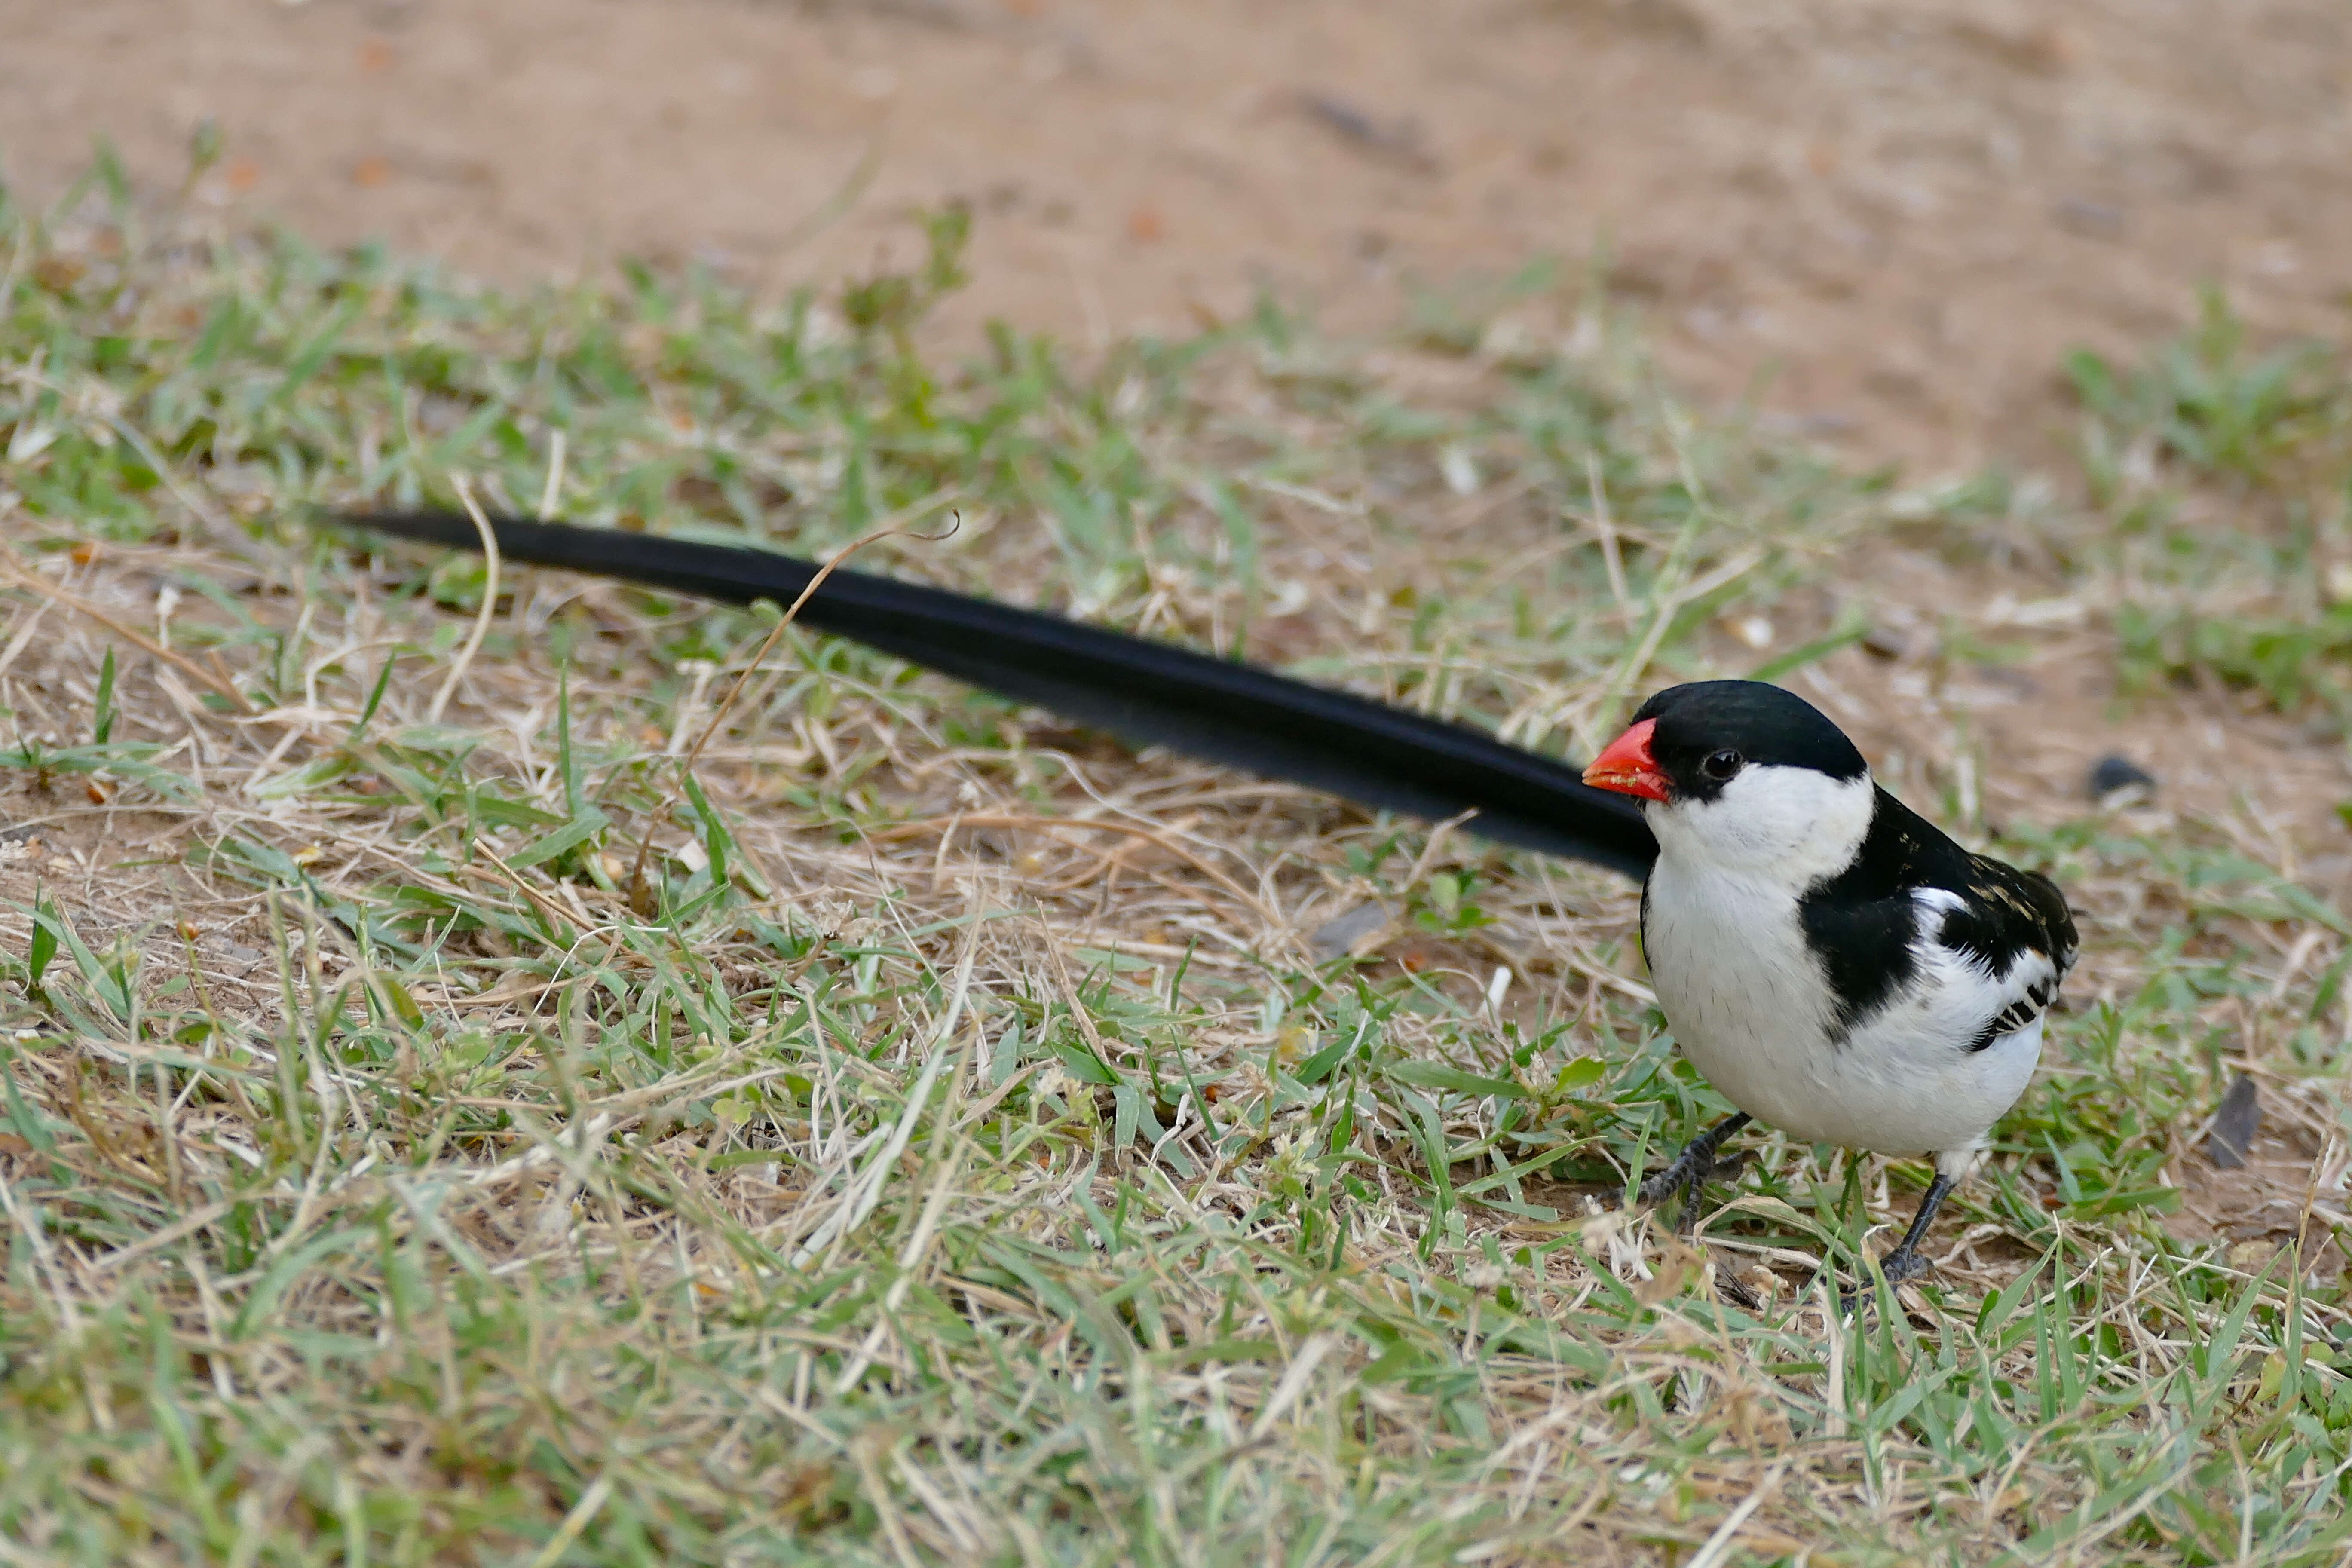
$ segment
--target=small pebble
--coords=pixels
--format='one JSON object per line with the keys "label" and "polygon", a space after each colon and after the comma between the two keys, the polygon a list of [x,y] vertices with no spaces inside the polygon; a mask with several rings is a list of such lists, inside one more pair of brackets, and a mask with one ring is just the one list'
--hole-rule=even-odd
{"label": "small pebble", "polygon": [[2126,226],[2126,216],[2122,210],[2110,205],[2070,195],[2060,199],[2052,214],[2061,226],[2077,234],[2102,238],[2113,238],[2122,235]]}
{"label": "small pebble", "polygon": [[2104,807],[2111,808],[2142,803],[2152,797],[2158,783],[2151,773],[2119,753],[2110,753],[2095,763],[2088,773],[2087,785],[2090,797]]}
{"label": "small pebble", "polygon": [[1880,659],[1890,661],[1899,660],[1908,654],[1911,646],[1909,637],[1898,628],[1874,625],[1863,637],[1861,645],[1865,652]]}
{"label": "small pebble", "polygon": [[1308,942],[1320,959],[1328,960],[1354,952],[1360,956],[1360,945],[1383,933],[1391,921],[1388,910],[1378,903],[1369,902],[1352,907],[1318,927],[1311,934]]}
{"label": "small pebble", "polygon": [[1398,162],[1425,174],[1438,173],[1438,162],[1424,144],[1418,125],[1410,119],[1385,121],[1351,101],[1330,94],[1308,90],[1297,94],[1298,106],[1307,114],[1365,153]]}
{"label": "small pebble", "polygon": [[2242,1073],[2235,1078],[2220,1106],[2206,1141],[2206,1154],[2217,1167],[2233,1170],[2242,1168],[2262,1124],[2263,1113],[2256,1082],[2251,1076]]}

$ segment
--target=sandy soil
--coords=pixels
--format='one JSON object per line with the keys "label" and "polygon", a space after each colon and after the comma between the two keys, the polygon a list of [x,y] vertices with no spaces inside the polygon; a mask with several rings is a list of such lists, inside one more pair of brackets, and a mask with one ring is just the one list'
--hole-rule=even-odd
{"label": "sandy soil", "polygon": [[1605,263],[1620,290],[1651,307],[1670,372],[1702,395],[1746,395],[1860,458],[1907,458],[1916,471],[2048,456],[2066,417],[2053,372],[2071,344],[2131,349],[2188,317],[2200,281],[2221,281],[2255,323],[2278,330],[2340,326],[2352,269],[2352,19],[2326,0],[1449,0],[1138,1],[1134,0],[82,0],[72,5],[0,1],[0,169],[27,193],[55,193],[108,134],[142,181],[176,181],[193,127],[214,116],[229,150],[203,193],[245,216],[279,216],[325,241],[379,237],[485,274],[529,279],[625,254],[710,260],[764,288],[836,276],[907,240],[909,207],[960,197],[977,211],[976,282],[957,321],[999,314],[1083,342],[1240,310],[1265,285],[1315,300],[1341,326],[1392,321],[1407,283],[1511,270],[1539,253]]}

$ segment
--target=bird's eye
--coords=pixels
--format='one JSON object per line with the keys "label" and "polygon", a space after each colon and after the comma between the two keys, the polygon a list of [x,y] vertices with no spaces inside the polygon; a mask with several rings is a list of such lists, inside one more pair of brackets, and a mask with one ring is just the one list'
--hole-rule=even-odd
{"label": "bird's eye", "polygon": [[1718,782],[1727,780],[1738,771],[1743,762],[1741,754],[1735,750],[1725,749],[1707,755],[1700,763],[1701,770],[1708,778]]}

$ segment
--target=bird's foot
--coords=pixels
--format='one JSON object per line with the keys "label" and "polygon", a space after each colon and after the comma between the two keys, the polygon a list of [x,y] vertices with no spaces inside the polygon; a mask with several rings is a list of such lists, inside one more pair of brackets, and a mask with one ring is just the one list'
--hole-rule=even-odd
{"label": "bird's foot", "polygon": [[1637,1189],[1637,1200],[1645,1206],[1654,1205],[1679,1194],[1683,1198],[1679,1221],[1683,1229],[1695,1228],[1699,1192],[1707,1182],[1732,1180],[1745,1165],[1749,1156],[1744,1152],[1722,1157],[1717,1153],[1724,1141],[1747,1124],[1749,1119],[1744,1112],[1723,1122],[1685,1145],[1666,1167],[1645,1179]]}
{"label": "bird's foot", "polygon": [[[1880,1260],[1879,1273],[1891,1288],[1926,1273],[1931,1266],[1919,1249],[1941,1205],[1956,1185],[1956,1178],[1939,1169],[1901,1241]],[[1867,1287],[1840,1298],[1841,1315],[1850,1315],[1873,1298],[1875,1287]]]}
{"label": "bird's foot", "polygon": [[[1891,1290],[1927,1272],[1933,1266],[1907,1239],[1880,1259],[1879,1272]],[[1842,1292],[1839,1299],[1840,1315],[1850,1317],[1875,1298],[1875,1285],[1866,1285],[1850,1293]]]}
{"label": "bird's foot", "polygon": [[1683,1150],[1665,1168],[1644,1179],[1637,1190],[1638,1200],[1644,1205],[1654,1205],[1680,1193],[1687,1202],[1694,1201],[1706,1184],[1734,1179],[1751,1157],[1746,1151],[1720,1156],[1693,1145]]}
{"label": "bird's foot", "polygon": [[1896,1247],[1880,1259],[1880,1273],[1889,1285],[1897,1285],[1927,1272],[1933,1265],[1914,1247],[1906,1244]]}

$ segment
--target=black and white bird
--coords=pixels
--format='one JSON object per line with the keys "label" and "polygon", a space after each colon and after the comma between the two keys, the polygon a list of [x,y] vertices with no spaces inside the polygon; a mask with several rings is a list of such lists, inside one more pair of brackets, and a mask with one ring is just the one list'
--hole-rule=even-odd
{"label": "black and white bird", "polygon": [[1925,1269],[1919,1247],[1939,1205],[1987,1145],[1991,1127],[2023,1094],[2039,1059],[2045,1017],[2076,954],[2077,935],[2063,896],[2047,878],[1968,851],[1877,785],[1861,752],[1831,720],[1791,692],[1754,681],[1704,681],[1656,694],[1583,773],[1587,783],[1641,799],[1660,850],[1643,886],[1642,939],[1660,1006],[1681,1050],[1740,1112],[1695,1141],[1641,1189],[1652,1203],[1738,1166],[1717,1156],[1727,1137],[1755,1119],[1804,1140],[1885,1153],[1932,1155],[1936,1175],[1906,1233],[1880,1266],[1890,1282]]}
{"label": "black and white bird", "polygon": [[[1718,1155],[1725,1139],[1756,1119],[1803,1139],[1885,1153],[1933,1155],[1936,1176],[1906,1236],[1881,1265],[1891,1281],[1925,1268],[1918,1247],[1940,1205],[2032,1078],[2047,1011],[2075,953],[2076,935],[2063,896],[2046,879],[1969,852],[1877,787],[1860,752],[1827,717],[1788,691],[1753,681],[1680,685],[1651,698],[1626,731],[1583,771],[1480,732],[1214,657],[954,593],[844,569],[828,575],[802,608],[800,621],[1129,740],[1326,791],[1367,805],[1441,820],[1473,812],[1468,829],[1496,840],[1645,877],[1642,930],[1654,989],[1676,1043],[1740,1112],[1695,1141],[1640,1190],[1653,1203],[1737,1167]],[[777,553],[601,529],[499,519],[492,525],[501,555],[725,602],[792,604],[818,576],[816,564]],[[478,547],[477,526],[454,512],[348,515],[350,525],[447,546]]]}

